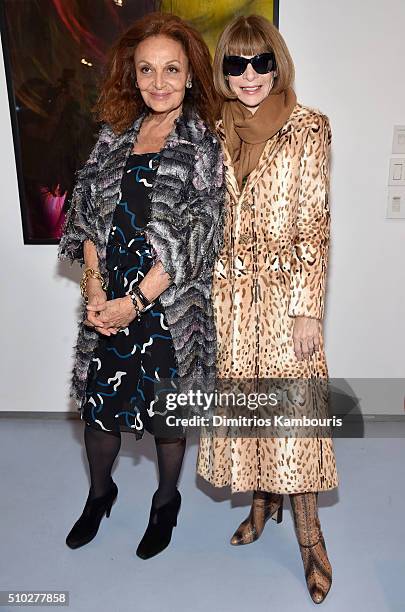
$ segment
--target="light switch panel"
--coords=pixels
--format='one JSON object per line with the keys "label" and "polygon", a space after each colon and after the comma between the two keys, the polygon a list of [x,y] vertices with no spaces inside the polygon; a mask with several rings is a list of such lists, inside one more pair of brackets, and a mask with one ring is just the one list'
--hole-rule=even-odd
{"label": "light switch panel", "polygon": [[394,127],[394,132],[392,150],[392,154],[405,154],[405,125],[398,125]]}
{"label": "light switch panel", "polygon": [[389,179],[388,186],[405,186],[405,158],[395,157],[397,158],[391,158],[390,163]]}

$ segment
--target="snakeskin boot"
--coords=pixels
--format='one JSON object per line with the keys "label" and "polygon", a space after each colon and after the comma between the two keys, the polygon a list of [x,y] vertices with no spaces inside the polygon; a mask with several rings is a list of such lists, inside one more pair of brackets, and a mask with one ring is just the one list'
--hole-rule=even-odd
{"label": "snakeskin boot", "polygon": [[317,499],[317,493],[308,492],[299,494],[290,494],[290,498],[294,521],[295,529],[304,567],[306,581],[309,592],[313,601],[318,604],[324,600],[330,589],[332,582],[332,568],[329,561],[321,528],[318,516]]}
{"label": "snakeskin boot", "polygon": [[252,504],[249,515],[239,526],[229,542],[233,545],[240,545],[252,543],[259,538],[268,519],[271,517],[279,523],[282,521],[283,495],[263,492],[254,492]]}

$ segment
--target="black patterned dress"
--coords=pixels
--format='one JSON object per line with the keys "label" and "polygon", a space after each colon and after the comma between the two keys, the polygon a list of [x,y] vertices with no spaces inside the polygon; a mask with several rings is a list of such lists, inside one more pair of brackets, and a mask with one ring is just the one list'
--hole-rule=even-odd
{"label": "black patterned dress", "polygon": [[[166,391],[174,391],[178,373],[172,339],[161,303],[157,298],[153,307],[141,315],[140,321],[135,320],[115,335],[107,336],[100,335],[98,344],[89,367],[86,393],[81,406],[81,418],[90,426],[107,431],[126,431],[135,433],[137,438],[142,436],[144,428],[154,435],[169,437],[181,435],[180,429],[166,424],[167,409],[164,399]],[[143,230],[149,218],[150,210],[149,190],[152,186],[159,160],[159,153],[130,154],[125,168],[121,185],[121,199],[115,210],[107,248],[107,266],[109,274],[108,300],[126,296],[134,284],[141,281],[153,264],[151,248],[147,242]]]}

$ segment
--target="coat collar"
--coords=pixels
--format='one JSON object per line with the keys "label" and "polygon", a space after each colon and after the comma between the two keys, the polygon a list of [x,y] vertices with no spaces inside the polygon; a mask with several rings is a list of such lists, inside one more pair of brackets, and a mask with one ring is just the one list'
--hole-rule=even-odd
{"label": "coat collar", "polygon": [[[174,122],[172,130],[166,140],[165,145],[162,150],[162,154],[166,150],[181,143],[196,144],[202,140],[207,130],[205,124],[197,114],[192,112],[187,114],[183,112]],[[133,123],[128,129],[121,134],[115,137],[113,145],[113,149],[118,149],[122,146],[131,142],[134,143],[139,133],[143,121],[148,114],[145,110]]]}
{"label": "coat collar", "polygon": [[271,163],[275,156],[282,146],[293,128],[294,120],[299,110],[300,106],[297,102],[291,115],[282,128],[271,138],[267,142],[260,157],[256,168],[250,173],[244,186],[241,191],[237,180],[234,167],[228,150],[226,146],[226,136],[222,120],[218,120],[217,127],[218,133],[224,146],[224,159],[226,170],[226,176],[229,189],[232,196],[235,201],[242,199],[249,193],[265,170]]}

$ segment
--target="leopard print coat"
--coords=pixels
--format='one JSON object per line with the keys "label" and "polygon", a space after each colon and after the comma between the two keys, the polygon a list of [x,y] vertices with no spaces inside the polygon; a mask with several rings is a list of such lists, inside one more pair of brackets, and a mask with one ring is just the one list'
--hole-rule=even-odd
{"label": "leopard print coat", "polygon": [[[329,183],[329,155],[331,132],[327,116],[297,103],[291,116],[280,131],[267,142],[257,166],[250,174],[244,187],[240,192],[226,145],[223,125],[219,125],[225,153],[227,197],[224,246],[217,261],[214,276],[213,299],[216,316],[218,348],[217,372],[220,378],[290,378],[296,380],[328,379],[322,334],[319,349],[309,360],[298,361],[294,353],[293,334],[294,316],[306,316],[322,319],[324,313],[325,285],[328,257],[330,215],[328,195]],[[264,490],[279,493],[294,493],[335,488],[338,482],[332,441],[330,437],[248,438],[222,437],[214,432],[205,431],[201,438],[197,466],[197,472],[215,486],[231,485],[233,491]]]}
{"label": "leopard print coat", "polygon": [[[160,296],[173,341],[179,376],[178,391],[186,391],[191,388],[205,388],[213,385],[215,378],[216,338],[211,298],[211,290],[214,262],[222,244],[225,194],[222,150],[218,138],[193,112],[178,117],[160,155],[160,160],[151,194],[151,215],[145,232],[156,261],[160,261],[174,282]],[[108,272],[106,268],[106,248],[115,208],[121,196],[120,189],[123,172],[144,118],[145,112],[122,134],[116,135],[108,124],[103,125],[96,144],[84,168],[79,171],[58,251],[58,258],[83,263],[83,241],[89,239],[96,245],[100,272],[108,285]],[[82,324],[87,311],[82,304],[70,393],[80,409],[85,390],[89,364],[98,342],[98,333]]]}

